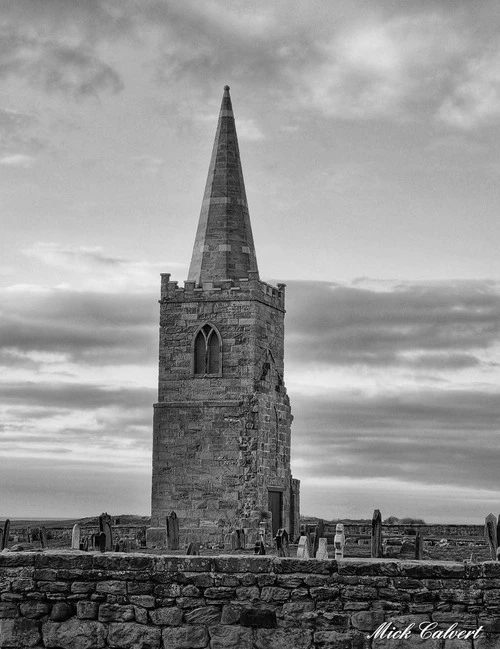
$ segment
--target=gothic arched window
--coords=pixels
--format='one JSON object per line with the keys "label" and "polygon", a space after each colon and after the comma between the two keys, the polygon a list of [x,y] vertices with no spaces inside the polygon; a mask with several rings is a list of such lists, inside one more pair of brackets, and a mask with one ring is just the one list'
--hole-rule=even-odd
{"label": "gothic arched window", "polygon": [[194,374],[199,375],[212,374],[219,374],[221,371],[221,350],[220,337],[216,329],[211,324],[205,324],[198,332],[195,338],[194,347]]}

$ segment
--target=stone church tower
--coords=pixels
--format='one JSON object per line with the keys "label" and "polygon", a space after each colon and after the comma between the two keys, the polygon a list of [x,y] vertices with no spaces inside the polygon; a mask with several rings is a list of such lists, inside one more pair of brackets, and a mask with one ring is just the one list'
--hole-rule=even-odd
{"label": "stone church tower", "polygon": [[264,519],[271,523],[273,533],[283,526],[294,536],[298,531],[299,482],[292,479],[290,468],[291,412],[283,378],[285,285],[272,286],[260,281],[243,178],[234,117],[228,85],[224,92],[188,279],[181,288],[166,274],[162,274],[160,310],[159,377],[158,403],[154,407],[152,502],[152,528],[164,528],[167,515],[173,510],[179,518],[181,543],[193,540],[218,545],[226,532],[239,528],[248,528],[248,542],[254,542],[259,522]]}

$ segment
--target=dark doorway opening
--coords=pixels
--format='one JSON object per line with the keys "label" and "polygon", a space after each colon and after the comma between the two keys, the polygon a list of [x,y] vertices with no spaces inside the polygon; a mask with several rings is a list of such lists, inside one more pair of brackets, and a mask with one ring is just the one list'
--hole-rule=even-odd
{"label": "dark doorway opening", "polygon": [[278,531],[283,525],[282,507],[283,501],[283,495],[281,491],[273,490],[270,489],[268,495],[269,510],[271,511],[272,515],[272,533],[274,539]]}

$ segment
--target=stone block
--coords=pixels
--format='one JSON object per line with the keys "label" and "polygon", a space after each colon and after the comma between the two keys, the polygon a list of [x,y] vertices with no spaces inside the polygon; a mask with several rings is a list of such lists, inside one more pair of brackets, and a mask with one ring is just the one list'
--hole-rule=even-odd
{"label": "stone block", "polygon": [[71,593],[76,594],[86,594],[93,593],[96,588],[96,582],[91,581],[87,582],[83,581],[76,581],[71,584]]}
{"label": "stone block", "polygon": [[474,639],[473,646],[474,644],[474,649],[500,649],[500,634],[494,633],[486,633],[479,635],[477,639]]}
{"label": "stone block", "polygon": [[161,629],[136,623],[113,623],[109,625],[108,642],[108,647],[119,649],[160,649],[161,643]]}
{"label": "stone block", "polygon": [[274,630],[268,629],[257,629],[255,632],[254,649],[310,649],[312,646],[312,631],[304,629],[283,629],[279,628]]}
{"label": "stone block", "polygon": [[39,630],[39,624],[37,621],[23,618],[15,618],[13,619],[0,619],[0,647],[12,649],[27,649],[31,647],[35,647],[39,642],[41,638]]}
{"label": "stone block", "polygon": [[104,603],[99,606],[98,619],[101,622],[129,622],[135,620],[134,607],[130,605],[125,605]]}
{"label": "stone block", "polygon": [[320,646],[325,649],[352,649],[355,647],[359,646],[359,636],[352,633],[343,633],[336,631],[327,631],[323,630],[321,631],[315,631],[313,635],[314,642],[314,646]]}
{"label": "stone block", "polygon": [[99,605],[97,602],[84,600],[77,603],[77,617],[80,619],[89,619],[94,620],[98,618]]}
{"label": "stone block", "polygon": [[253,649],[253,636],[252,629],[240,626],[222,625],[209,627],[210,639],[210,649],[235,649],[236,647],[239,649]]}
{"label": "stone block", "polygon": [[41,601],[27,601],[21,603],[19,608],[22,615],[27,618],[32,619],[38,619],[48,615],[51,609],[51,604],[47,602]]}
{"label": "stone block", "polygon": [[96,593],[124,595],[127,594],[127,583],[123,581],[113,580],[98,582],[96,586]]}
{"label": "stone block", "polygon": [[190,610],[184,614],[186,624],[193,625],[210,625],[219,624],[221,617],[221,611],[219,607],[213,606],[205,606]]}
{"label": "stone block", "polygon": [[149,619],[148,617],[148,613],[147,609],[141,607],[135,606],[134,605],[134,609],[135,621],[140,624],[148,624]]}
{"label": "stone block", "polygon": [[[164,646],[170,649],[203,649],[208,646],[209,636],[206,628],[202,626],[192,626],[190,627],[179,627],[162,629],[162,635]],[[233,649],[239,645],[231,645]],[[214,645],[211,643],[211,649],[214,649]],[[240,646],[238,649],[247,649]],[[247,648],[252,649],[251,646]]]}
{"label": "stone block", "polygon": [[183,615],[183,611],[176,607],[163,607],[148,611],[152,622],[157,625],[178,626],[182,624]]}
{"label": "stone block", "polygon": [[130,603],[134,605],[146,608],[154,608],[155,604],[155,598],[150,595],[131,595],[130,598]]}
{"label": "stone block", "polygon": [[381,611],[360,611],[352,614],[351,621],[352,626],[358,630],[370,632],[375,630],[378,626],[384,622],[384,613]]}
{"label": "stone block", "polygon": [[53,606],[50,615],[50,620],[56,622],[61,622],[65,621],[70,618],[74,614],[74,610],[72,605],[66,602],[56,602]]}
{"label": "stone block", "polygon": [[[19,609],[16,603],[12,602],[0,602],[0,618],[13,618],[19,616]],[[30,617],[29,615],[24,617]]]}
{"label": "stone block", "polygon": [[48,622],[44,623],[42,629],[44,646],[48,649],[100,649],[106,646],[106,642],[107,630],[104,624],[95,621],[81,620],[73,618],[64,622]]}

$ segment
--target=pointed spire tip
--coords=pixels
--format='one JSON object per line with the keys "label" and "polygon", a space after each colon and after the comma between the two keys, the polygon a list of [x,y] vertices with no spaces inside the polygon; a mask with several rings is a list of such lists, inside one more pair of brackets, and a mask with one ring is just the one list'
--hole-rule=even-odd
{"label": "pointed spire tip", "polygon": [[224,91],[226,91],[226,92],[230,90],[230,86],[229,85],[225,85],[224,87]]}

